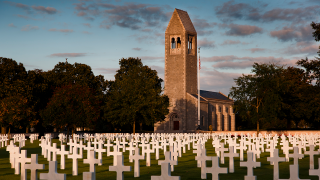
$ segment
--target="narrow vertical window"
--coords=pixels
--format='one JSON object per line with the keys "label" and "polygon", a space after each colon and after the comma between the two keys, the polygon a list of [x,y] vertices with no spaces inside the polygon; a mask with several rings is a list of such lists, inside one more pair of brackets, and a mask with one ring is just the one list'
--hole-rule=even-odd
{"label": "narrow vertical window", "polygon": [[179,36],[177,39],[177,48],[181,48],[181,40]]}
{"label": "narrow vertical window", "polygon": [[175,49],[176,47],[176,45],[175,38],[172,38],[171,41],[171,49]]}
{"label": "narrow vertical window", "polygon": [[193,36],[188,36],[188,49],[192,49],[192,42]]}

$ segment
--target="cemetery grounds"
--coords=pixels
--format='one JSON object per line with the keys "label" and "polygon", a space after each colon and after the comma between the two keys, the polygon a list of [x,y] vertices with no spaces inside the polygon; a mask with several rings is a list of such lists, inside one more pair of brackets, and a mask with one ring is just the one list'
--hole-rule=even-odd
{"label": "cemetery grounds", "polygon": [[[174,170],[171,174],[171,176],[180,176],[180,180],[197,180],[201,179],[201,168],[197,166],[196,153],[193,153],[192,142],[189,151],[186,146],[186,153],[182,153],[181,157],[178,157],[178,165],[174,166]],[[134,162],[129,162],[129,151],[123,152],[124,166],[131,166],[131,172],[124,172],[124,179],[129,180],[140,180],[151,179],[151,176],[161,176],[161,167],[155,157],[155,153],[151,153],[151,166],[147,168],[145,160],[140,160],[140,177],[134,177]],[[57,155],[57,159],[58,165],[57,172],[66,174],[66,179],[71,180],[82,179],[82,172],[89,172],[89,164],[84,164],[83,161],[87,156],[87,151],[83,150],[83,159],[78,159],[78,176],[72,176],[72,159],[65,158],[65,170],[60,170],[60,155]],[[15,170],[11,166],[9,159],[9,154],[5,146],[0,149],[0,180],[17,180],[21,179],[21,175],[15,175]],[[260,158],[255,159],[257,162],[261,162],[261,166],[253,169],[253,173],[257,178],[257,180],[273,180],[273,167],[267,159],[267,157],[270,157],[270,153],[266,151],[261,153]],[[29,139],[21,149],[22,150],[27,150],[27,157],[30,158],[32,154],[38,154],[38,164],[44,164],[45,168],[42,170],[38,170],[38,179],[40,173],[48,173],[49,163],[45,157],[41,153],[41,148],[39,145],[40,140],[34,140],[32,144]],[[95,165],[96,171],[96,180],[116,179],[116,172],[113,171],[109,171],[109,166],[113,166],[113,156],[107,156],[107,152],[102,154],[102,166]],[[240,157],[234,157],[234,173],[223,174],[219,174],[219,179],[225,180],[223,179],[243,180],[247,173],[247,167],[240,167]],[[299,159],[299,178],[315,180],[320,179],[316,176],[309,176],[309,156],[304,154],[304,158]],[[290,179],[289,165],[293,165],[293,160],[291,157],[289,162],[279,162],[279,179]],[[205,143],[206,152],[207,156],[217,156],[214,149],[211,137]],[[219,163],[220,167],[225,167],[229,169],[229,158],[225,156],[225,160],[224,164]],[[318,169],[318,159],[320,155],[314,155],[314,169]],[[279,138],[278,140],[277,149],[279,149],[279,156],[282,157],[286,156],[282,152]],[[159,155],[159,160],[165,160],[164,152],[160,148]],[[57,143],[57,148],[60,148],[60,143],[59,139],[52,139],[52,143]],[[245,150],[244,152],[244,157],[243,162],[247,161],[247,155]],[[211,167],[211,161],[206,161],[207,167]],[[30,180],[30,170],[27,170],[27,176]],[[207,174],[207,179],[212,179],[211,174]],[[319,145],[315,146],[315,150],[319,150]],[[67,145],[63,142],[66,146],[66,150],[69,150]],[[19,146],[18,141],[14,145]],[[228,148],[228,142],[224,147]],[[113,151],[113,147],[111,147],[109,151]],[[309,152],[309,146],[305,149]],[[142,152],[140,146],[140,155]],[[292,149],[289,154],[293,153]],[[223,138],[220,142],[224,142]],[[167,151],[169,151],[169,147],[167,147]],[[238,149],[236,153],[240,153]],[[239,144],[239,139],[236,140]],[[95,158],[98,158],[97,153]]]}

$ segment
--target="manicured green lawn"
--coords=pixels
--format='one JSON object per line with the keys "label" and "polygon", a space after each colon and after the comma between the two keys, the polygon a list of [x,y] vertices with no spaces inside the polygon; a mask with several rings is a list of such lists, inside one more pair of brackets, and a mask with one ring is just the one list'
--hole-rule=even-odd
{"label": "manicured green lawn", "polygon": [[[201,179],[201,169],[197,167],[197,163],[195,159],[196,154],[192,153],[192,145],[191,149],[186,151],[182,156],[178,158],[178,165],[174,167],[174,172],[171,173],[172,176],[180,176],[180,180],[197,180]],[[124,166],[131,166],[131,172],[124,172],[124,179],[133,179],[137,180],[139,179],[143,180],[147,179],[151,179],[151,175],[159,176],[161,173],[161,167],[155,158],[155,154],[151,154],[151,166],[149,167],[145,166],[145,161],[140,161],[140,177],[134,178],[133,172],[134,168],[134,163],[129,163],[129,153],[127,150],[124,154]],[[0,180],[19,180],[21,175],[15,175],[9,161],[9,153],[7,152],[5,147],[0,148]],[[254,175],[256,175],[258,180],[273,180],[273,166],[267,161],[267,157],[269,157],[269,153],[261,153],[261,158],[256,160],[261,163],[261,167],[254,168]],[[89,164],[83,164],[83,159],[78,159],[78,176],[72,176],[72,159],[66,158],[66,170],[60,170],[60,155],[57,155],[58,167],[58,173],[63,173],[67,174],[67,180],[82,179],[82,173],[89,171]],[[108,157],[106,153],[103,153],[103,165],[101,166],[96,165],[96,179],[99,180],[111,179],[116,180],[116,172],[109,172],[109,166],[112,166],[113,160],[113,156]],[[38,170],[38,178],[40,173],[48,173],[48,160],[41,155],[41,147],[39,147],[39,141],[34,141],[33,145],[28,140],[25,147],[21,148],[27,150],[28,157],[36,153],[39,155],[38,162],[40,164],[45,164],[45,170]],[[218,178],[223,179],[243,180],[247,172],[246,167],[240,167],[239,157],[235,159],[235,173],[224,174],[220,174]],[[309,172],[309,156],[306,155],[303,159],[299,160],[299,175],[300,179],[308,179],[317,180],[318,176],[308,176]],[[289,179],[289,165],[294,163],[291,157],[289,162],[280,162],[279,165],[280,172],[279,173],[281,179]],[[207,156],[216,156],[214,149],[211,144],[212,140],[210,139],[206,142]],[[220,164],[220,167],[228,167],[229,158],[225,158],[225,164]],[[318,161],[319,155],[314,158],[316,170],[318,167]],[[52,142],[57,143],[57,145],[60,149],[60,144],[58,139],[53,139]],[[163,150],[160,150],[160,160],[164,160]],[[211,168],[211,162],[207,160],[207,166]],[[207,174],[207,179],[212,179],[211,174]],[[86,151],[84,151],[83,158],[86,159]],[[280,156],[284,157],[281,150],[279,150]],[[30,179],[30,170],[28,170],[28,179]],[[246,155],[244,155],[244,159],[246,162]]]}

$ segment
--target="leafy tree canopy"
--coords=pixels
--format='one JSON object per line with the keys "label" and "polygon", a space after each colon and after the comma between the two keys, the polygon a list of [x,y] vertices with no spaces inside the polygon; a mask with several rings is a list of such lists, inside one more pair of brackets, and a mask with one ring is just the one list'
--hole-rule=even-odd
{"label": "leafy tree canopy", "polygon": [[157,76],[157,72],[147,66],[143,66],[141,59],[131,57],[127,59],[121,59],[119,63],[120,64],[120,68],[115,76],[115,81],[110,83],[109,90],[107,94],[107,105],[105,109],[105,118],[113,124],[116,125],[123,125],[130,124],[133,128],[133,133],[135,133],[135,123],[141,123],[149,125],[159,121],[163,121],[168,112],[169,100],[166,95],[160,95],[162,91],[161,86],[162,79]]}
{"label": "leafy tree canopy", "polygon": [[41,116],[44,120],[45,124],[50,125],[57,128],[62,128],[66,127],[72,129],[72,131],[77,127],[93,127],[96,121],[100,115],[100,103],[98,98],[93,95],[93,90],[86,86],[75,84],[69,84],[55,89],[54,93],[47,106],[44,110],[41,111]]}
{"label": "leafy tree canopy", "polygon": [[254,63],[252,73],[255,74],[243,75],[235,80],[237,87],[232,87],[229,95],[237,102],[235,108],[236,111],[242,110],[241,116],[245,119],[250,118],[250,120],[257,124],[257,134],[259,131],[259,122],[266,122],[274,120],[280,109],[281,105],[281,96],[278,94],[281,89],[281,74],[284,68],[273,64],[262,64]]}
{"label": "leafy tree canopy", "polygon": [[[34,119],[35,113],[31,110],[33,109],[28,106],[28,99],[20,95],[15,95],[17,96],[9,96],[1,100],[0,101],[0,110],[1,108],[0,115],[0,124],[2,127],[6,127],[10,126],[17,128],[22,128],[22,126],[27,126],[27,125],[32,127],[37,124],[38,121]],[[9,134],[10,132],[10,127],[9,128]]]}
{"label": "leafy tree canopy", "polygon": [[102,96],[103,92],[105,92],[106,91],[107,81],[105,81],[103,76],[102,75],[96,76],[95,77],[93,73],[91,67],[85,64],[76,63],[72,64],[70,64],[67,62],[59,62],[55,67],[46,74],[46,78],[51,86],[54,87],[60,87],[64,85],[69,85],[70,83],[84,86],[88,86],[89,88],[93,89],[96,95],[98,95]]}
{"label": "leafy tree canopy", "polygon": [[25,96],[26,94],[25,81],[27,77],[27,73],[22,63],[19,63],[19,64],[15,61],[11,59],[0,57],[0,99],[3,99],[10,96],[15,95],[20,95]]}

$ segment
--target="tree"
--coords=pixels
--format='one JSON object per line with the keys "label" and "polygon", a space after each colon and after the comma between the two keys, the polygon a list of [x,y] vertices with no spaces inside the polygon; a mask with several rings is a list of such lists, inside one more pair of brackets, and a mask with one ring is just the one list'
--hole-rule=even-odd
{"label": "tree", "polygon": [[[296,64],[299,65],[305,69],[306,71],[305,75],[308,79],[309,80],[309,84],[315,84],[312,86],[308,87],[308,93],[305,97],[307,102],[308,102],[308,108],[305,108],[307,121],[315,126],[315,127],[320,128],[320,75],[320,58],[316,56],[314,60],[308,60],[308,58],[299,60]],[[311,26],[314,31],[312,34],[315,39],[315,41],[320,41],[320,23],[311,22]],[[320,45],[319,48],[318,54],[320,57]]]}
{"label": "tree", "polygon": [[68,128],[68,135],[71,128],[73,134],[76,127],[93,127],[100,115],[100,103],[98,98],[93,95],[95,94],[94,90],[86,86],[75,84],[70,84],[68,85],[64,85],[55,89],[54,93],[48,104],[46,108],[40,112],[42,118],[43,118],[46,125],[51,125],[54,127],[61,129]]}
{"label": "tree", "polygon": [[254,63],[252,73],[255,74],[244,75],[243,73],[242,77],[236,78],[235,81],[237,87],[232,87],[229,94],[236,102],[237,100],[237,106],[234,107],[236,111],[242,110],[241,117],[248,119],[248,116],[257,126],[257,135],[259,132],[260,123],[264,121],[266,122],[270,121],[275,120],[280,109],[281,105],[281,98],[279,92],[281,89],[281,78],[279,78],[284,68],[278,66],[274,64],[262,64]]}
{"label": "tree", "polygon": [[141,59],[131,57],[127,59],[122,58],[119,62],[120,68],[115,76],[115,81],[110,83],[109,89],[107,93],[107,103],[105,109],[105,118],[114,125],[131,125],[133,129],[133,133],[135,133],[135,123],[141,123],[151,125],[159,121],[163,121],[168,113],[169,99],[166,95],[161,95],[162,90],[161,85],[162,79],[157,76],[157,72],[147,66],[143,66]]}
{"label": "tree", "polygon": [[282,83],[282,89],[281,93],[282,101],[281,110],[278,116],[280,120],[281,119],[285,119],[287,123],[287,129],[291,129],[292,123],[291,125],[292,120],[297,125],[301,120],[306,119],[306,117],[310,116],[310,112],[308,107],[309,102],[308,98],[310,91],[309,91],[311,86],[308,77],[305,76],[305,72],[303,69],[291,67],[286,68],[288,69],[284,69],[281,77],[283,78]]}
{"label": "tree", "polygon": [[[27,94],[25,81],[27,76],[27,73],[23,65],[24,64],[19,63],[19,64],[15,61],[11,59],[0,57],[0,99],[2,102],[6,98],[5,102],[9,104],[9,100],[11,100],[11,97],[15,96],[19,96],[26,97]],[[2,130],[1,128],[2,133],[6,133],[6,128],[2,126]],[[0,109],[0,113],[4,111],[4,109]]]}
{"label": "tree", "polygon": [[28,99],[20,95],[16,95],[18,96],[9,96],[5,98],[0,101],[0,110],[1,108],[0,115],[0,123],[3,128],[9,127],[9,129],[8,133],[10,134],[10,126],[21,129],[24,126],[29,125],[32,127],[37,124],[37,121],[33,119],[34,115],[34,113],[31,108],[30,108],[28,103]]}
{"label": "tree", "polygon": [[[50,90],[51,98],[55,89],[61,87],[66,86],[71,84],[75,84],[83,86],[86,86],[92,90],[93,94],[99,101],[99,107],[103,107],[106,101],[105,93],[107,89],[108,81],[106,81],[102,75],[94,76],[91,67],[85,64],[76,63],[72,64],[65,62],[59,62],[53,69],[47,72],[43,75],[47,83]],[[104,115],[103,116],[104,111],[100,108],[100,115],[97,121],[98,125],[102,122]]]}
{"label": "tree", "polygon": [[48,71],[45,78],[46,78],[50,85],[53,89],[56,87],[60,87],[64,85],[68,85],[71,83],[80,85],[85,86],[87,86],[92,89],[95,90],[95,95],[102,96],[104,91],[106,91],[106,87],[107,83],[104,79],[102,75],[96,76],[95,77],[93,73],[91,67],[85,64],[76,63],[72,64],[70,64],[67,62],[59,62],[52,70]]}

